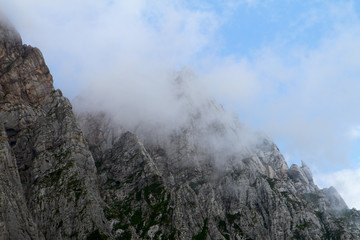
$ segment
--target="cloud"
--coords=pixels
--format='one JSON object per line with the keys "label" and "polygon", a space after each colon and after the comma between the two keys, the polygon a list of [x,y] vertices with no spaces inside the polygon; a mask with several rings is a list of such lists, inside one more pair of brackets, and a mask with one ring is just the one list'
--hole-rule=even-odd
{"label": "cloud", "polygon": [[348,206],[352,208],[360,209],[360,205],[359,201],[360,197],[360,190],[357,186],[360,181],[360,169],[345,169],[343,170],[328,174],[322,174],[316,175],[316,181],[323,186],[329,186],[329,184],[335,187],[343,198],[344,198]]}
{"label": "cloud", "polygon": [[[21,5],[22,1],[15,1],[11,3],[3,3],[10,13],[21,6],[22,15],[12,16],[25,41],[41,48],[50,66],[55,76],[55,84],[67,93],[81,92],[81,97],[84,101],[75,105],[88,110],[100,110],[108,112],[126,128],[139,134],[151,132],[153,137],[155,129],[159,132],[168,132],[184,125],[190,115],[198,114],[199,108],[206,107],[210,98],[206,88],[185,65],[196,65],[199,58],[212,53],[203,51],[213,45],[214,36],[219,24],[215,13],[210,9],[199,10],[187,7],[183,1],[123,1],[105,2],[76,0],[71,6],[61,1],[46,2],[37,0]],[[204,124],[212,124],[214,116],[208,116]],[[80,88],[74,84],[82,85]]]}
{"label": "cloud", "polygon": [[[117,1],[75,0],[71,2],[58,0],[51,1],[39,0],[26,1],[25,0],[0,1],[0,7],[17,27],[25,42],[41,48],[55,78],[55,85],[63,90],[67,96],[74,97],[82,90],[86,92],[92,106],[107,107],[123,114],[123,121],[131,123],[132,117],[154,121],[160,118],[164,122],[179,121],[177,113],[183,110],[169,90],[168,79],[174,76],[174,71],[186,66],[193,68],[203,84],[198,90],[191,88],[193,96],[202,96],[204,84],[227,109],[238,112],[242,121],[256,129],[262,129],[275,138],[287,142],[285,151],[290,155],[295,151],[307,161],[311,161],[326,169],[329,161],[341,164],[347,160],[353,139],[349,135],[349,130],[360,124],[360,114],[354,106],[359,101],[360,75],[358,58],[360,49],[360,23],[355,1],[341,1],[334,3],[315,1],[311,3],[302,1],[280,1],[272,7],[274,1],[227,1],[221,1],[217,4],[207,1],[194,2],[184,1]],[[248,51],[230,52],[237,48],[224,46],[230,42],[226,38],[233,38],[239,28],[247,31],[238,33],[234,45],[241,45],[248,35],[256,36],[249,40],[258,43],[250,46]],[[237,18],[244,15],[257,17],[247,19]],[[223,28],[227,29],[232,35],[225,35]],[[263,25],[268,29],[253,29]]]}
{"label": "cloud", "polygon": [[9,2],[2,2],[1,6],[21,33],[25,43],[41,48],[47,61],[56,77],[55,83],[73,97],[80,91],[78,87],[70,89],[71,84],[87,85],[92,76],[105,74],[117,70],[124,71],[132,70],[133,74],[146,75],[161,71],[178,68],[190,63],[208,46],[217,27],[217,20],[211,11],[192,10],[185,7],[182,1],[148,1],[144,0],[128,1],[116,1],[76,0],[69,3],[65,1],[47,1],[39,0],[27,1],[16,0]]}
{"label": "cloud", "polygon": [[[359,28],[352,30],[345,28],[338,31],[335,37],[324,39],[318,48],[313,50],[297,50],[296,65],[287,66],[292,70],[292,78],[285,85],[286,93],[279,92],[265,104],[264,118],[268,115],[267,129],[273,133],[283,137],[288,134],[295,142],[295,146],[302,148],[307,152],[315,155],[316,152],[327,159],[340,162],[348,159],[347,153],[350,147],[350,139],[347,135],[347,129],[360,121],[360,115],[354,108],[354,104],[360,100],[357,92],[360,87],[359,79],[360,75],[359,69],[360,65],[356,58],[359,48],[360,32]],[[267,90],[264,90],[265,96]]]}
{"label": "cloud", "polygon": [[234,105],[238,106],[245,107],[249,101],[253,101],[259,96],[260,92],[260,80],[258,77],[258,73],[253,70],[250,65],[247,59],[241,59],[239,62],[231,58],[226,59],[222,59],[214,65],[216,66],[211,67],[211,71],[204,73],[201,77],[204,82],[208,83],[209,88],[211,89],[216,97],[229,104],[233,103]]}
{"label": "cloud", "polygon": [[[305,161],[313,161],[325,168],[329,166],[328,161],[346,166],[348,164],[352,140],[348,133],[351,128],[358,125],[360,121],[360,112],[353,107],[360,99],[358,92],[360,88],[360,64],[358,60],[360,45],[360,36],[359,19],[355,19],[353,11],[347,15],[354,21],[350,24],[345,20],[336,22],[328,33],[320,39],[316,45],[284,45],[280,42],[270,44],[258,50],[256,54],[248,58],[226,60],[209,70],[205,77],[211,80],[210,88],[226,106],[238,111],[242,120],[256,128],[263,129],[276,139],[288,142],[286,151],[299,153]],[[281,47],[285,47],[286,51]]]}
{"label": "cloud", "polygon": [[360,126],[354,126],[356,127],[352,127],[350,131],[349,130],[348,134],[351,139],[359,139],[360,137]]}

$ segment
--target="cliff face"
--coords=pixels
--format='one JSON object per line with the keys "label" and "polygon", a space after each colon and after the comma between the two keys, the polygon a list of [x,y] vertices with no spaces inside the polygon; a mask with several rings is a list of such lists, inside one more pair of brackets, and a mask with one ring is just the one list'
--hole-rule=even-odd
{"label": "cliff face", "polygon": [[[260,134],[250,133],[237,121],[225,121],[225,111],[211,99],[204,102],[201,108],[190,110],[188,124],[155,141],[148,135],[141,140],[134,133],[128,132],[113,116],[95,112],[89,113],[79,112],[76,120],[69,101],[53,88],[52,77],[39,50],[22,44],[20,36],[9,24],[2,21],[0,25],[0,184],[0,239],[258,239],[356,239],[360,237],[359,211],[349,209],[334,188],[320,189],[314,184],[310,169],[305,165],[288,167],[277,147],[269,138]],[[179,85],[184,75],[179,74],[176,81]],[[180,96],[187,96],[185,91]]]}
{"label": "cliff face", "polygon": [[[15,239],[58,239],[75,237],[82,239],[93,232],[106,232],[107,230],[96,179],[96,170],[93,158],[84,141],[80,130],[73,115],[72,108],[68,100],[64,98],[59,90],[54,90],[52,77],[39,50],[22,44],[21,38],[13,28],[7,23],[0,23],[0,42],[0,121],[3,131],[1,144],[3,151],[2,158],[4,166],[2,170],[4,181],[0,185],[5,185],[2,193],[1,224],[4,228],[3,233],[4,238]],[[25,227],[22,222],[26,223]]]}
{"label": "cliff face", "polygon": [[[204,129],[198,129],[203,119],[197,117],[197,125],[176,133],[170,137],[166,144],[162,145],[144,142],[130,132],[121,132],[120,127],[105,114],[82,114],[78,117],[85,135],[94,154],[98,170],[101,196],[106,204],[105,216],[111,222],[112,234],[120,239],[356,239],[360,237],[359,212],[354,209],[350,210],[334,188],[320,189],[315,185],[310,169],[304,164],[300,167],[294,164],[289,168],[275,144],[265,136],[257,134],[255,143],[235,153],[221,152],[215,153],[218,157],[214,159],[214,151],[204,152],[201,145],[191,142],[193,134],[199,135]],[[226,125],[218,134],[223,136],[225,131],[235,131]],[[219,163],[217,158],[223,157],[223,162]],[[219,108],[209,108],[210,112]]]}

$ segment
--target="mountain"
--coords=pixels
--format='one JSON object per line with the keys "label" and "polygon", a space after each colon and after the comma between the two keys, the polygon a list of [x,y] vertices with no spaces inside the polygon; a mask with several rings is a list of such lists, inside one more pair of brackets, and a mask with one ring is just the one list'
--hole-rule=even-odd
{"label": "mountain", "polygon": [[7,22],[2,22],[0,26],[0,81],[1,87],[0,92],[1,100],[0,109],[2,160],[1,203],[1,233],[2,239],[67,239],[76,238],[83,239],[91,233],[106,232],[108,228],[103,211],[103,203],[98,190],[95,162],[84,140],[74,116],[70,102],[62,95],[61,91],[53,89],[53,79],[40,51],[35,48],[23,44],[19,35]]}
{"label": "mountain", "polygon": [[7,20],[0,20],[0,145],[1,149],[0,200],[0,239],[215,239],[360,239],[360,212],[349,208],[334,188],[319,189],[314,183],[310,169],[305,164],[288,166],[279,150],[270,138],[260,133],[253,133],[227,112],[210,97],[202,98],[200,102],[194,102],[193,94],[188,90],[190,72],[184,69],[173,76],[174,93],[183,108],[184,121],[170,128],[163,125],[148,125],[144,121],[134,130],[122,124],[119,114],[86,109],[86,97],[76,101],[76,116],[70,103],[59,90],[54,90],[52,77],[39,50],[23,44],[20,36]]}

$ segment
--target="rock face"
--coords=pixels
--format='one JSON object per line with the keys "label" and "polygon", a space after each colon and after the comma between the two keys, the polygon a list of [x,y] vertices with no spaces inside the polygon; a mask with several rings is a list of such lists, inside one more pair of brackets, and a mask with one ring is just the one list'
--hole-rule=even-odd
{"label": "rock face", "polygon": [[82,134],[77,124],[69,101],[63,97],[59,90],[54,90],[52,77],[44,61],[41,53],[38,49],[23,45],[18,33],[7,23],[1,22],[0,27],[0,102],[0,125],[4,132],[1,137],[2,159],[2,196],[1,213],[2,239],[67,239],[74,238],[83,239],[89,236],[106,234],[108,231],[97,184],[96,168],[91,153],[83,139]]}
{"label": "rock face", "polygon": [[0,202],[1,210],[0,235],[2,239],[42,239],[43,237],[39,231],[28,210],[26,204],[15,158],[8,143],[8,139],[4,129],[2,126],[0,140],[0,157],[1,161],[0,174],[0,187],[1,191]]}
{"label": "rock face", "polygon": [[[319,189],[314,183],[310,169],[303,163],[301,167],[294,164],[289,168],[275,144],[263,134],[251,133],[236,120],[229,120],[221,106],[209,98],[197,109],[189,109],[189,123],[154,141],[148,134],[141,140],[135,133],[131,133],[109,114],[97,112],[87,113],[79,112],[76,120],[69,101],[53,88],[51,75],[39,50],[22,44],[19,34],[5,21],[0,21],[0,172],[0,239],[221,239],[360,239],[360,213],[354,209],[350,210],[334,188]],[[184,76],[180,73],[175,82],[181,85]],[[186,90],[179,95],[188,101]]]}
{"label": "rock face", "polygon": [[[301,167],[293,165],[289,168],[275,144],[268,138],[260,135],[256,145],[240,154],[231,156],[224,154],[229,159],[220,166],[212,156],[200,151],[201,147],[196,148],[187,142],[186,131],[173,137],[173,141],[165,147],[144,143],[132,133],[119,131],[120,127],[116,129],[107,116],[103,114],[92,115],[80,114],[79,119],[90,147],[93,151],[98,169],[101,196],[106,204],[105,213],[107,219],[111,222],[112,234],[119,239],[329,239],[356,239],[360,238],[359,212],[354,209],[350,210],[334,188],[320,189],[315,185],[310,170],[304,163]],[[195,127],[191,132],[195,133],[198,131]]]}

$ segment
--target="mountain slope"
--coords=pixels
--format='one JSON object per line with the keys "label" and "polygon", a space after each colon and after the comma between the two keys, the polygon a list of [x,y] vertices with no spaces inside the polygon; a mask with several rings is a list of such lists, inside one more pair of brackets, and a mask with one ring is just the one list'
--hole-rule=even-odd
{"label": "mountain slope", "polygon": [[[193,134],[198,135],[201,119],[197,119],[197,126],[172,135],[166,145],[161,146],[152,142],[143,144],[134,134],[128,132],[120,133],[122,128],[115,123],[105,114],[82,114],[78,117],[90,148],[94,153],[100,177],[101,195],[107,204],[106,216],[112,223],[113,234],[121,239],[128,239],[131,235],[133,239],[358,239],[359,235],[359,212],[349,209],[334,188],[320,189],[314,184],[310,169],[304,164],[300,167],[293,164],[289,169],[277,147],[266,137],[259,135],[255,145],[241,153],[223,153],[224,162],[218,163],[222,152],[204,152],[202,146],[196,146],[189,142]],[[229,126],[224,126],[225,131]]]}
{"label": "mountain slope", "polygon": [[[46,239],[64,239],[76,237],[82,240],[94,231],[101,232],[107,232],[106,223],[96,182],[96,170],[93,158],[82,138],[82,134],[75,120],[69,101],[63,97],[59,90],[54,90],[52,78],[39,50],[22,44],[21,38],[13,28],[5,21],[0,24],[1,33],[0,44],[1,51],[0,80],[1,87],[0,92],[1,101],[0,110],[0,121],[7,134],[8,142],[11,147],[11,153],[7,154],[7,160],[11,162],[11,156],[15,157],[23,189],[17,186],[18,180],[13,181],[14,190],[18,189],[22,194],[13,195],[9,201],[22,203],[21,208],[12,210],[15,215],[30,215],[28,222],[34,221],[38,227],[34,226],[31,235],[40,231]],[[21,239],[30,237],[22,237],[20,235],[9,239]],[[27,208],[24,214],[22,206],[26,204]],[[7,217],[3,221],[8,225]]]}
{"label": "mountain slope", "polygon": [[211,98],[203,98],[197,102],[189,89],[188,71],[181,71],[174,79],[174,89],[184,120],[175,126],[149,125],[141,119],[136,129],[128,129],[121,123],[121,116],[111,113],[78,111],[76,119],[69,101],[53,88],[52,77],[39,50],[22,44],[20,35],[3,19],[0,23],[0,131],[1,164],[0,191],[0,239],[263,239],[356,239],[360,237],[359,212],[348,208],[334,188],[320,189],[314,184],[310,170],[305,164],[288,166],[275,144],[267,137],[262,134],[251,132],[236,119],[230,116]]}

